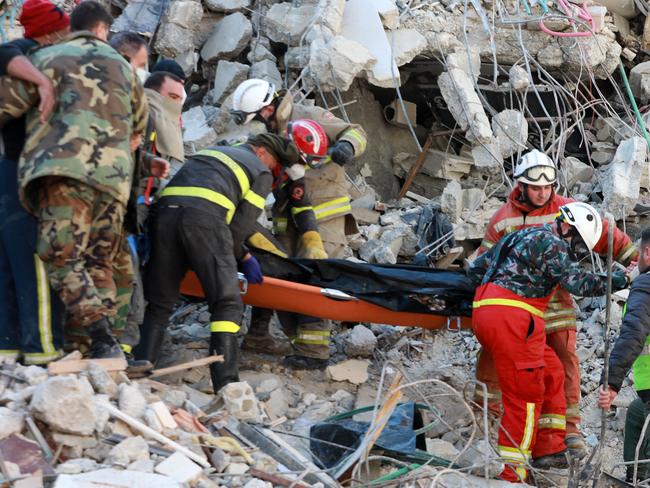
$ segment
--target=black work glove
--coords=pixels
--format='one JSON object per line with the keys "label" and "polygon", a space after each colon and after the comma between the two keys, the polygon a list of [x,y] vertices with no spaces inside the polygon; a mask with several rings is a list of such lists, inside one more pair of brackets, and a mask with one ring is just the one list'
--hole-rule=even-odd
{"label": "black work glove", "polygon": [[350,162],[354,157],[354,149],[352,145],[348,142],[344,141],[339,141],[327,151],[332,161],[342,166]]}
{"label": "black work glove", "polygon": [[629,279],[626,273],[622,271],[616,271],[612,273],[612,288],[616,291],[624,289],[629,285]]}

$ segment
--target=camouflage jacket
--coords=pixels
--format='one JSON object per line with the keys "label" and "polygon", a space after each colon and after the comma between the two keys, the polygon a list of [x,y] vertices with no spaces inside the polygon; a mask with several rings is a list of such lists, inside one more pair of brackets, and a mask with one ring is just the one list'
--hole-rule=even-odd
{"label": "camouflage jacket", "polygon": [[468,273],[470,278],[476,286],[489,282],[511,291],[522,297],[533,298],[545,297],[551,294],[558,284],[572,294],[578,296],[598,296],[606,293],[606,274],[602,274],[587,272],[573,259],[568,242],[554,233],[549,224],[543,226],[526,228],[512,233],[500,240],[498,244],[477,258],[473,263]]}
{"label": "camouflage jacket", "polygon": [[34,208],[35,192],[31,191],[31,183],[44,176],[61,176],[76,179],[102,192],[108,193],[125,205],[129,197],[134,164],[130,144],[131,134],[143,132],[146,127],[148,107],[142,87],[129,64],[113,48],[90,33],[81,31],[70,34],[56,44],[36,50],[30,56],[32,63],[52,81],[57,92],[57,106],[47,122],[42,125],[36,107],[39,99],[36,87],[30,83],[7,77],[0,77],[0,127],[10,119],[27,113],[27,139],[19,164],[20,198],[28,209]]}

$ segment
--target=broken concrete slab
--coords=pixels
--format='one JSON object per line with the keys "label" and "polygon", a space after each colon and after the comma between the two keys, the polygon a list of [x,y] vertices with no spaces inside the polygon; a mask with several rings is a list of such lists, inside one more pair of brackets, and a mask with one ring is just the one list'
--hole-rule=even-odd
{"label": "broken concrete slab", "polygon": [[233,62],[224,60],[220,60],[217,65],[214,87],[211,93],[212,103],[220,105],[231,92],[242,82],[248,78],[249,66],[238,62]]}
{"label": "broken concrete slab", "polygon": [[202,474],[202,468],[184,455],[178,452],[176,452],[155,467],[155,472],[166,476],[184,484],[191,484],[197,480]]}
{"label": "broken concrete slab", "polygon": [[220,59],[234,59],[240,54],[249,43],[252,37],[252,26],[250,21],[240,12],[236,12],[225,17],[216,24],[208,39],[201,49],[200,54],[202,59],[206,62],[213,63]]}
{"label": "broken concrete slab", "polygon": [[393,31],[388,31],[386,34],[397,66],[402,66],[412,61],[417,56],[423,52],[428,46],[427,38],[414,29],[400,29]]}
{"label": "broken concrete slab", "polygon": [[443,212],[448,216],[452,223],[458,222],[459,221],[462,209],[462,195],[463,191],[459,182],[455,181],[450,181],[446,187],[441,197],[440,203],[442,212]]}
{"label": "broken concrete slab", "polygon": [[149,460],[149,446],[142,436],[136,436],[134,437],[130,437],[123,440],[112,448],[107,459],[108,463],[124,467],[126,467],[133,462],[143,460]]}
{"label": "broken concrete slab", "polygon": [[614,159],[607,169],[601,172],[600,179],[604,198],[603,207],[612,213],[617,220],[623,218],[633,210],[639,198],[640,182],[643,168],[646,163],[648,149],[645,140],[641,137],[635,137],[622,142],[617,149]]}
{"label": "broken concrete slab", "polygon": [[266,17],[262,25],[262,33],[273,41],[285,44],[289,46],[295,46],[299,44],[300,39],[314,18],[317,10],[317,6],[313,4],[305,4],[296,7],[290,2],[273,4],[266,14]]}
{"label": "broken concrete slab", "polygon": [[337,36],[328,40],[321,38],[314,40],[311,45],[309,63],[309,67],[312,74],[322,85],[329,89],[337,88],[346,91],[358,75],[373,66],[377,62],[368,49],[359,43],[341,36]]}
{"label": "broken concrete slab", "polygon": [[565,158],[560,167],[560,181],[564,187],[570,190],[577,184],[580,182],[589,182],[592,180],[595,171],[593,167],[585,163],[574,157],[569,157]]}
{"label": "broken concrete slab", "polygon": [[221,12],[230,13],[248,8],[251,4],[251,0],[205,0],[204,4],[207,9],[216,12]]}
{"label": "broken concrete slab", "polygon": [[149,38],[153,36],[167,7],[169,0],[130,0],[119,17],[115,20],[111,26],[111,31],[116,32],[129,31],[136,32]]}
{"label": "broken concrete slab", "polygon": [[474,162],[474,166],[481,171],[491,174],[499,173],[503,167],[503,156],[501,155],[498,143],[495,138],[494,138],[485,144],[474,146],[471,151],[472,157]]}
{"label": "broken concrete slab", "polygon": [[143,416],[144,413],[147,406],[147,402],[144,396],[136,384],[131,385],[123,383],[119,387],[119,409],[126,414],[137,419]]}
{"label": "broken concrete slab", "polygon": [[524,152],[528,149],[526,145],[528,138],[528,124],[524,115],[521,111],[507,109],[494,115],[491,123],[492,129],[497,140],[499,151],[502,157],[506,158],[518,153]]}
{"label": "broken concrete slab", "polygon": [[107,395],[112,398],[116,397],[118,393],[118,386],[107,371],[102,367],[95,363],[91,363],[87,370],[89,379],[91,384],[97,393]]}
{"label": "broken concrete slab", "polygon": [[20,434],[24,427],[24,415],[22,412],[14,411],[5,407],[0,407],[0,440],[15,434]]}
{"label": "broken concrete slab", "polygon": [[281,74],[277,67],[276,62],[271,59],[263,59],[252,64],[248,78],[256,78],[265,80],[271,83],[278,88],[283,86],[283,79]]}
{"label": "broken concrete slab", "polygon": [[378,8],[374,0],[348,0],[345,9],[341,31],[341,35],[346,38],[357,42],[365,47],[377,61],[371,68],[364,71],[369,82],[374,85],[385,88],[393,88],[401,85],[400,74],[391,54],[391,47],[385,32],[379,15]]}
{"label": "broken concrete slab", "polygon": [[203,109],[199,105],[182,114],[183,128],[183,143],[191,147],[195,147],[188,152],[192,153],[214,143],[217,138],[217,134],[208,123]]}
{"label": "broken concrete slab", "polygon": [[530,87],[531,83],[528,73],[525,69],[518,65],[513,65],[509,71],[509,83],[512,89],[516,91],[525,91]]}
{"label": "broken concrete slab", "polygon": [[310,29],[305,38],[308,43],[319,37],[326,38],[331,38],[340,34],[346,2],[346,0],[319,0],[317,6],[315,16],[318,20]]}
{"label": "broken concrete slab", "polygon": [[344,347],[346,354],[353,357],[372,357],[377,346],[377,339],[372,331],[363,325],[358,323],[350,332],[346,339]]}
{"label": "broken concrete slab", "polygon": [[353,384],[360,384],[365,383],[368,379],[368,369],[369,363],[366,361],[351,359],[327,367],[326,372],[329,378],[334,381],[347,381]]}
{"label": "broken concrete slab", "polygon": [[53,488],[95,488],[99,487],[108,488],[183,488],[184,485],[170,477],[157,474],[153,474],[134,471],[125,471],[113,469],[101,469],[101,470],[75,475],[62,475],[58,476]]}
{"label": "broken concrete slab", "polygon": [[447,70],[455,69],[459,69],[466,73],[475,83],[477,83],[481,67],[481,60],[479,51],[471,48],[469,52],[464,49],[457,49],[453,52],[446,55],[446,62]]}
{"label": "broken concrete slab", "polygon": [[194,29],[196,25],[200,22],[203,15],[203,8],[201,2],[192,0],[175,0],[170,3],[167,12],[163,21],[166,22],[176,24],[187,29]]}
{"label": "broken concrete slab", "polygon": [[383,25],[386,29],[393,30],[398,29],[399,25],[399,10],[394,0],[376,0],[375,2],[377,10],[380,16]]}
{"label": "broken concrete slab", "polygon": [[441,93],[447,104],[450,111],[462,130],[467,130],[466,136],[470,141],[485,144],[489,143],[494,137],[487,116],[470,77],[462,69],[454,68],[438,76],[438,83]]}
{"label": "broken concrete slab", "polygon": [[[261,61],[265,60],[269,60],[276,64],[277,60],[276,55],[273,55],[265,43],[254,38],[251,42],[251,48],[247,55],[248,62],[252,64]],[[264,39],[268,41],[269,39],[263,38]]]}
{"label": "broken concrete slab", "polygon": [[646,61],[635,65],[631,70],[629,74],[629,82],[633,93],[639,102],[644,103],[648,102],[650,99],[650,61]]}
{"label": "broken concrete slab", "polygon": [[173,58],[189,51],[193,51],[195,47],[194,42],[194,34],[192,30],[183,27],[176,24],[168,23],[163,23],[158,30],[154,44],[155,51],[167,57]]}
{"label": "broken concrete slab", "polygon": [[226,409],[236,418],[241,421],[247,421],[259,423],[261,420],[261,414],[258,401],[250,385],[246,381],[229,383],[220,390],[219,393],[224,401]]}
{"label": "broken concrete slab", "polygon": [[93,401],[93,391],[92,387],[86,378],[77,378],[70,376],[56,376],[37,386],[32,397],[29,408],[35,417],[46,423],[53,429],[65,433],[84,435],[89,435],[94,432],[97,419],[97,410]]}

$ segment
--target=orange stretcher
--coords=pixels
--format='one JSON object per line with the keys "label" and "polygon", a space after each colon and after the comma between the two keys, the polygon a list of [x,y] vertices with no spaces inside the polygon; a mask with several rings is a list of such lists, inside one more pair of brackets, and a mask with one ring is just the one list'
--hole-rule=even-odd
{"label": "orange stretcher", "polygon": [[[411,326],[429,329],[441,329],[458,330],[462,328],[471,328],[471,317],[450,317],[433,314],[394,311],[368,302],[335,289],[323,288],[265,276],[263,283],[258,285],[248,285],[240,272],[240,282],[243,302],[248,305],[280,311],[292,312],[327,319],[349,322],[362,322],[394,325],[399,326]],[[181,285],[181,294],[201,298],[205,296],[201,285],[196,275],[189,270]]]}

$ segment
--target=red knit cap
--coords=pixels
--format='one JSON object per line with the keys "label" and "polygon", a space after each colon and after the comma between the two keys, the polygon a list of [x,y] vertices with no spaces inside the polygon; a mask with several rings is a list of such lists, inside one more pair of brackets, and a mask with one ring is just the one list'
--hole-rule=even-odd
{"label": "red knit cap", "polygon": [[19,20],[25,30],[24,35],[25,38],[37,38],[63,29],[69,26],[70,23],[69,16],[57,6],[48,0],[26,0],[23,5]]}

